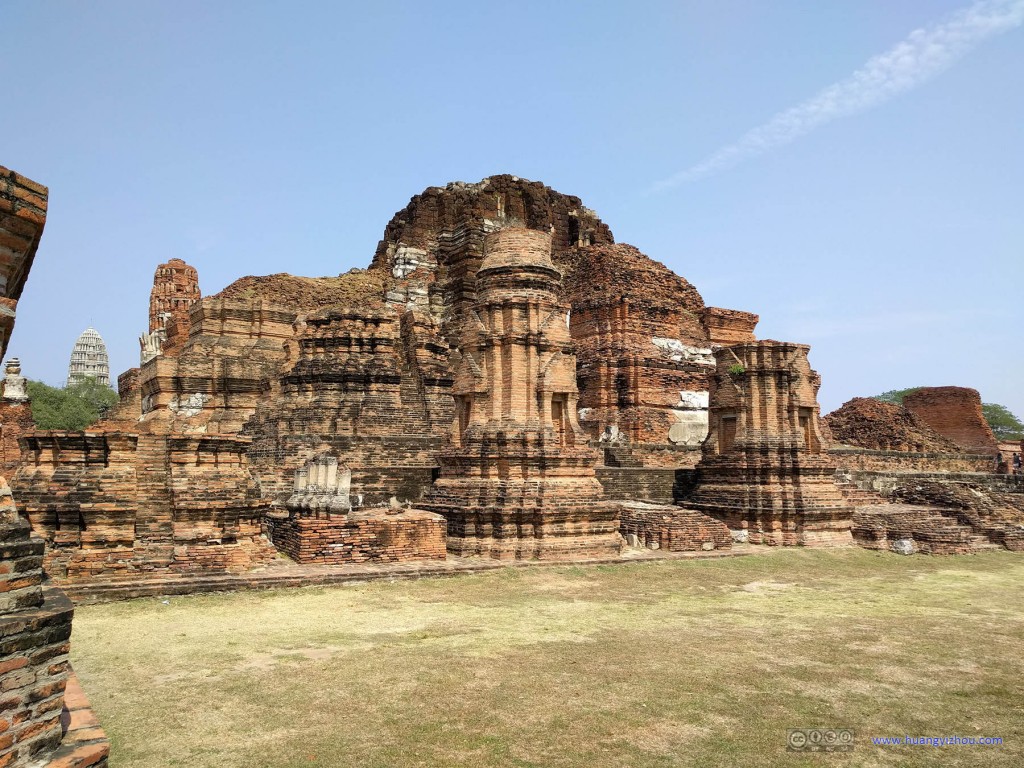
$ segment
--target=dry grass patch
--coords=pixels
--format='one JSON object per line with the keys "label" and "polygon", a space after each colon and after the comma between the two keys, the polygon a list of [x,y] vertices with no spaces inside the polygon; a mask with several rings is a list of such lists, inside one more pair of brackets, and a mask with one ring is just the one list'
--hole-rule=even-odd
{"label": "dry grass patch", "polygon": [[[770,556],[704,561],[655,561],[616,566],[516,569],[448,579],[179,598],[80,607],[75,618],[73,662],[114,745],[113,768],[135,766],[534,766],[815,765],[836,761],[785,752],[786,728],[841,725],[857,732],[856,750],[846,765],[1024,765],[1024,610],[1019,597],[1024,558],[1003,551],[955,558],[902,557],[853,549],[836,552],[787,550]],[[1002,736],[1002,747],[874,747],[869,736],[908,735]]]}

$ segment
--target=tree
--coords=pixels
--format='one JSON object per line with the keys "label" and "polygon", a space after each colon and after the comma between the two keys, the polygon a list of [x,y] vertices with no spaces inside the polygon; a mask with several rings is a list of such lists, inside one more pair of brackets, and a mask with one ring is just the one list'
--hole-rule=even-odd
{"label": "tree", "polygon": [[884,402],[902,405],[905,396],[921,388],[919,386],[900,390],[891,390],[875,396],[873,398]]}
{"label": "tree", "polygon": [[49,429],[75,431],[84,429],[97,421],[105,411],[118,401],[117,393],[109,387],[89,378],[79,384],[61,389],[49,386],[42,382],[30,380],[26,383],[30,398],[33,420],[36,426],[41,429]]}
{"label": "tree", "polygon": [[100,417],[104,416],[108,410],[119,402],[119,396],[112,388],[99,382],[93,377],[87,377],[78,383],[67,387],[66,391],[82,400]]}
{"label": "tree", "polygon": [[1024,423],[1003,405],[991,403],[984,403],[981,408],[985,418],[997,439],[1009,441],[1024,439]]}

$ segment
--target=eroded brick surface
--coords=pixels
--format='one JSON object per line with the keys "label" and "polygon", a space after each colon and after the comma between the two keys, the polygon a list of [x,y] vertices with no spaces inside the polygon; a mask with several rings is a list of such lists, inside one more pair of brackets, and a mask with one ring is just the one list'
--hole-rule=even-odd
{"label": "eroded brick surface", "polygon": [[732,538],[729,528],[722,522],[706,514],[678,507],[637,502],[621,502],[620,507],[620,531],[629,545],[671,551],[706,551],[732,548]]}
{"label": "eroded brick surface", "polygon": [[897,404],[884,402],[873,398],[854,398],[835,411],[824,417],[836,442],[841,444],[883,451],[928,453],[961,453],[960,445],[938,433],[912,412]]}

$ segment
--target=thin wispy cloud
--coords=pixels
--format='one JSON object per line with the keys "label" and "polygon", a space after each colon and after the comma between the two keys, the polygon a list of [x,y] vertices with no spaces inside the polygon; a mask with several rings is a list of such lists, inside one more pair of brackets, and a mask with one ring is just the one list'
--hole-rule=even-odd
{"label": "thin wispy cloud", "polygon": [[667,189],[730,168],[747,159],[788,143],[831,121],[870,109],[920,85],[941,73],[985,40],[1024,24],[1024,0],[980,0],[937,23],[915,30],[891,49],[870,59],[849,77],[826,88],[805,102],[777,114],[766,123],[750,131],[733,144],[727,145],[699,163],[656,184],[654,191]]}

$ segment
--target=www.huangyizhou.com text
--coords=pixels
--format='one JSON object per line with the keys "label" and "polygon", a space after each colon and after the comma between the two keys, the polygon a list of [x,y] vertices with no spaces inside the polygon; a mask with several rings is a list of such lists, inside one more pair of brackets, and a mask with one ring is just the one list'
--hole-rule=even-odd
{"label": "www.huangyizhou.com text", "polygon": [[1000,746],[1004,743],[1002,737],[977,737],[947,736],[938,737],[905,735],[892,737],[871,737],[872,744],[879,746],[914,746],[937,747],[968,746]]}

